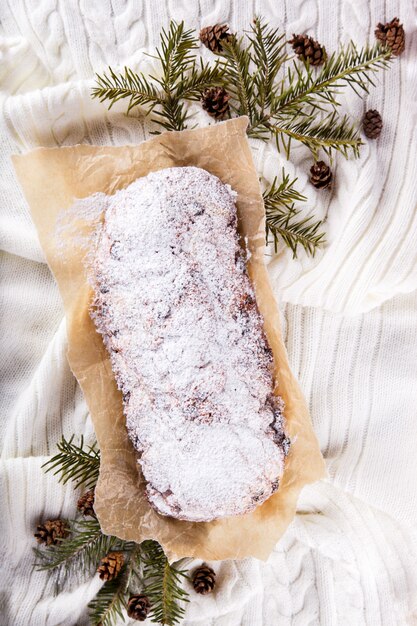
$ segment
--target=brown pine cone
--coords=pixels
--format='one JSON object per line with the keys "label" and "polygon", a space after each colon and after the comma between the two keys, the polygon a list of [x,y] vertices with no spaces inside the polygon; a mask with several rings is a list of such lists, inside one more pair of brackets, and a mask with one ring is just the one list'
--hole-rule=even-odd
{"label": "brown pine cone", "polygon": [[143,594],[137,594],[130,597],[128,601],[127,609],[127,613],[129,617],[135,620],[140,621],[145,621],[148,615],[150,608],[150,602],[147,596]]}
{"label": "brown pine cone", "polygon": [[95,514],[93,506],[94,505],[95,489],[93,488],[84,493],[78,500],[77,509],[85,516],[90,516],[95,517]]}
{"label": "brown pine cone", "polygon": [[297,35],[293,34],[293,38],[289,41],[299,59],[305,62],[309,61],[310,65],[317,66],[324,64],[327,57],[325,48],[312,38],[304,34]]}
{"label": "brown pine cone", "polygon": [[383,126],[383,122],[380,113],[376,110],[368,110],[364,116],[363,125],[363,129],[365,134],[367,138],[371,139],[375,139],[379,137]]}
{"label": "brown pine cone", "polygon": [[216,24],[216,25],[203,28],[200,32],[199,37],[201,42],[214,53],[221,53],[223,49],[221,43],[223,41],[230,41],[233,36],[229,31],[228,25],[224,24]]}
{"label": "brown pine cone", "polygon": [[97,570],[101,579],[108,581],[112,580],[118,576],[123,565],[124,561],[124,557],[122,552],[109,552],[106,556],[102,558],[99,566]]}
{"label": "brown pine cone", "polygon": [[194,571],[192,580],[194,589],[197,593],[205,595],[212,592],[214,588],[216,575],[213,569],[211,569],[207,564],[203,564]]}
{"label": "brown pine cone", "polygon": [[37,526],[37,530],[34,535],[39,544],[43,544],[47,546],[56,545],[63,539],[65,539],[70,533],[65,521],[58,519],[56,520],[49,520]]}
{"label": "brown pine cone", "polygon": [[403,26],[396,17],[386,24],[378,23],[375,33],[376,38],[385,46],[391,49],[392,53],[397,56],[403,52],[405,48],[405,34]]}
{"label": "brown pine cone", "polygon": [[310,181],[316,188],[321,189],[327,188],[331,184],[332,180],[332,173],[330,168],[324,161],[319,161],[312,166],[310,170]]}
{"label": "brown pine cone", "polygon": [[201,102],[203,108],[208,114],[216,119],[221,119],[228,114],[230,108],[229,103],[230,96],[223,87],[212,87],[207,89],[202,93]]}

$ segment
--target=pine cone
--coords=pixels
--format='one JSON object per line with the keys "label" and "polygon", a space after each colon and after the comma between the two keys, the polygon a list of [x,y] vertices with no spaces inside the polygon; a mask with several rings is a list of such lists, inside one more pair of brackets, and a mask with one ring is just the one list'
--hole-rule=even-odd
{"label": "pine cone", "polygon": [[106,556],[102,558],[99,566],[97,570],[101,579],[108,581],[112,580],[118,576],[123,565],[124,561],[124,557],[122,552],[109,552]]}
{"label": "pine cone", "polygon": [[391,49],[392,53],[397,56],[403,52],[405,48],[405,34],[403,26],[396,17],[386,24],[378,23],[375,33],[376,38],[385,46]]}
{"label": "pine cone", "polygon": [[69,534],[69,531],[65,521],[59,519],[55,520],[49,520],[37,526],[37,530],[34,535],[37,540],[39,544],[43,544],[47,546],[56,545],[60,542],[61,539],[65,539]]}
{"label": "pine cone", "polygon": [[222,119],[229,111],[229,102],[230,96],[223,87],[212,87],[207,89],[202,93],[201,102],[203,108],[208,114],[216,119]]}
{"label": "pine cone", "polygon": [[85,516],[90,516],[95,517],[94,507],[93,509],[95,494],[95,489],[93,488],[83,494],[79,499],[77,505],[77,509]]}
{"label": "pine cone", "polygon": [[371,139],[375,139],[379,137],[383,126],[383,122],[380,113],[376,110],[368,110],[364,116],[363,125],[363,129],[365,134],[367,138]]}
{"label": "pine cone", "polygon": [[150,602],[147,596],[143,594],[138,594],[130,597],[128,601],[127,612],[128,616],[133,619],[139,621],[145,621],[148,615],[150,608]]}
{"label": "pine cone", "polygon": [[203,28],[200,32],[199,37],[201,42],[214,53],[221,53],[223,49],[221,44],[222,40],[226,41],[230,41],[233,36],[229,31],[228,25],[224,24],[216,24],[216,25]]}
{"label": "pine cone", "polygon": [[192,582],[194,589],[197,593],[205,595],[212,592],[214,588],[216,575],[213,569],[211,569],[207,564],[203,564],[194,571]]}
{"label": "pine cone", "polygon": [[312,166],[310,170],[310,181],[316,188],[321,189],[327,188],[331,184],[332,180],[332,173],[330,168],[324,161],[319,161]]}
{"label": "pine cone", "polygon": [[289,41],[299,59],[305,62],[309,61],[310,65],[317,66],[324,64],[327,57],[325,48],[312,38],[304,34],[297,35],[293,34],[293,38]]}

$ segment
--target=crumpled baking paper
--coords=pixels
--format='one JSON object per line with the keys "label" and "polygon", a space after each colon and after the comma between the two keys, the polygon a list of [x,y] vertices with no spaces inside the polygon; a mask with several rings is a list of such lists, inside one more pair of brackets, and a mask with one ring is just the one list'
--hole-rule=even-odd
{"label": "crumpled baking paper", "polygon": [[[241,117],[201,129],[165,133],[136,146],[104,147],[85,145],[52,149],[40,148],[26,154],[12,157],[16,172],[29,204],[43,250],[58,284],[65,308],[67,324],[69,364],[82,389],[89,407],[101,453],[100,474],[96,490],[95,510],[104,533],[139,542],[149,538],[157,540],[171,558],[192,557],[210,560],[239,559],[250,556],[266,559],[295,515],[297,499],[302,487],[325,476],[325,468],[303,395],[290,369],[281,335],[279,314],[264,262],[265,232],[265,214],[257,175],[246,136],[247,118]],[[150,172],[168,167],[189,165],[202,167],[236,190],[239,230],[251,253],[248,265],[249,275],[254,285],[258,307],[264,319],[265,331],[274,356],[277,391],[285,401],[286,432],[293,441],[278,492],[250,513],[205,523],[193,523],[162,516],[151,508],[145,496],[145,484],[125,427],[121,394],[117,388],[106,349],[89,315],[92,292],[87,280],[83,260],[85,254],[73,234],[79,229],[84,240],[97,224],[80,221],[71,226],[71,239],[62,251],[56,229],[57,220],[76,200],[98,192],[111,194]]]}

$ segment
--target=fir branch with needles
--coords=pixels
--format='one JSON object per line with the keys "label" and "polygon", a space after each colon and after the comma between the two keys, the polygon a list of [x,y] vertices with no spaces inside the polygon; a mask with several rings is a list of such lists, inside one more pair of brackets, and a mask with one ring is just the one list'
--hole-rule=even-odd
{"label": "fir branch with needles", "polygon": [[291,141],[295,139],[310,149],[317,161],[320,149],[330,157],[333,150],[337,150],[348,159],[350,151],[356,158],[359,154],[359,149],[362,144],[359,132],[351,122],[347,115],[341,117],[334,111],[326,116],[319,119],[315,115],[289,118],[275,116],[275,122],[269,127],[275,138],[278,150],[283,149],[288,160],[290,155]]}
{"label": "fir branch with needles", "polygon": [[[331,55],[319,73],[307,64],[294,59],[288,68],[289,58],[285,51],[283,42],[278,30],[269,28],[263,19],[256,17],[246,38],[234,38],[223,44],[224,73],[227,79],[227,88],[234,98],[230,105],[238,115],[246,114],[249,118],[248,136],[267,141],[272,137],[277,141],[278,150],[283,148],[288,159],[293,140],[301,142],[311,150],[316,158],[320,148],[329,155],[333,151],[339,151],[347,158],[350,152],[357,157],[361,143],[359,133],[347,115],[339,115],[340,102],[338,97],[345,86],[350,86],[358,95],[369,92],[369,84],[374,85],[373,75],[380,69],[386,68],[390,60],[390,52],[378,44],[358,50],[352,42]],[[277,76],[284,67],[282,78]]]}
{"label": "fir branch with needles", "polygon": [[35,567],[38,571],[57,571],[59,584],[69,576],[75,574],[85,576],[91,575],[95,570],[100,559],[104,556],[120,542],[117,538],[103,534],[97,519],[68,520],[70,534],[69,538],[61,541],[57,544],[46,549],[35,549],[36,558]]}
{"label": "fir branch with needles", "polygon": [[178,24],[172,20],[167,31],[163,29],[160,36],[160,45],[153,56],[158,62],[160,73],[155,76],[147,76],[142,72],[136,72],[126,67],[123,73],[118,74],[111,68],[102,75],[96,75],[96,85],[92,91],[92,96],[103,102],[108,100],[110,109],[118,100],[128,99],[127,113],[140,106],[146,115],[150,114],[153,121],[167,131],[182,130],[187,127],[188,113],[185,102],[199,99],[206,88],[224,83],[219,60],[212,64],[205,63],[200,57],[198,61],[195,51],[197,47],[197,40],[192,30],[186,30],[183,22]]}
{"label": "fir branch with needles", "polygon": [[295,202],[302,202],[307,199],[294,188],[297,179],[290,180],[290,176],[283,171],[281,184],[276,177],[271,186],[263,192],[266,217],[266,233],[267,243],[272,242],[276,252],[281,239],[288,246],[296,259],[300,245],[308,254],[313,256],[318,248],[325,243],[325,234],[319,231],[322,225],[322,221],[314,221],[312,217],[298,218],[300,211],[295,208]]}
{"label": "fir branch with needles", "polygon": [[124,565],[117,577],[110,581],[106,581],[94,598],[88,605],[90,621],[90,624],[96,626],[115,626],[118,619],[125,622],[123,611],[126,607],[126,576],[127,566]]}
{"label": "fir branch with needles", "polygon": [[370,47],[366,46],[359,50],[354,43],[350,42],[346,47],[340,47],[339,51],[332,54],[318,73],[307,64],[302,64],[295,62],[288,68],[280,87],[280,92],[274,104],[273,110],[277,113],[297,116],[303,113],[305,107],[321,110],[329,105],[334,108],[340,107],[338,97],[345,86],[352,88],[358,96],[369,92],[369,85],[375,86],[374,75],[381,69],[386,69],[392,60],[391,52],[377,44]]}
{"label": "fir branch with needles", "polygon": [[339,120],[340,94],[347,85],[358,94],[367,93],[377,71],[388,67],[391,57],[390,50],[377,44],[359,50],[353,42],[333,53],[318,73],[308,64],[293,59],[289,66],[290,58],[286,50],[286,38],[278,29],[269,27],[263,18],[255,17],[249,31],[240,37],[235,36],[222,40],[222,55],[211,65],[196,57],[197,41],[192,30],[186,30],[183,23],[171,22],[168,29],[162,31],[155,57],[161,68],[160,76],[151,76],[125,68],[124,74],[117,74],[109,67],[109,74],[97,75],[97,83],[92,92],[93,97],[109,102],[110,109],[117,100],[129,99],[127,113],[139,106],[166,130],[183,130],[188,126],[186,100],[198,100],[205,88],[224,85],[232,96],[231,109],[237,115],[247,115],[249,119],[248,135],[266,141],[283,133],[287,138],[278,142],[278,148],[283,147],[288,158],[292,140],[299,141],[311,149],[315,156],[321,147],[328,153],[335,149],[347,157],[350,151],[356,157],[361,143],[357,130],[345,114]]}
{"label": "fir branch with needles", "polygon": [[123,622],[125,621],[123,611],[126,607],[132,583],[137,584],[141,579],[140,573],[141,553],[141,546],[132,542],[123,542],[123,550],[125,562],[116,578],[112,580],[106,581],[99,591],[88,606],[89,611],[90,623],[95,626],[99,625],[104,626],[114,626],[119,617]]}
{"label": "fir branch with needles", "polygon": [[74,435],[67,441],[64,436],[57,445],[59,453],[42,465],[46,472],[52,471],[55,475],[60,475],[59,482],[65,484],[69,481],[75,482],[74,487],[76,489],[82,486],[89,488],[93,487],[96,483],[98,478],[100,463],[100,453],[95,444],[93,445],[84,445],[84,438],[81,436],[79,445],[74,443]]}
{"label": "fir branch with needles", "polygon": [[[287,52],[287,37],[277,28],[272,27],[262,17],[256,16],[247,32],[242,35],[230,35],[221,39],[221,45],[211,63],[197,58],[198,41],[193,31],[185,28],[184,23],[171,22],[168,29],[161,32],[160,43],[154,56],[159,66],[159,74],[150,76],[125,68],[124,73],[118,74],[109,67],[109,74],[98,75],[92,96],[110,104],[109,108],[120,99],[128,99],[127,114],[137,107],[154,122],[165,130],[184,130],[190,121],[187,102],[199,100],[206,88],[223,86],[229,97],[228,106],[232,115],[246,115],[249,119],[248,136],[265,142],[272,141],[289,160],[294,143],[300,143],[309,149],[317,162],[322,151],[331,159],[336,152],[346,158],[358,156],[362,141],[356,123],[345,113],[341,112],[341,96],[348,87],[360,96],[368,93],[377,72],[387,68],[393,59],[389,49],[378,44],[359,48],[352,42],[327,55],[322,68],[311,67],[309,62],[295,58]],[[310,219],[300,219],[298,210],[278,204],[273,193],[266,200],[268,234],[273,236],[275,244],[280,239],[289,246],[295,256],[299,245],[310,255],[324,242],[324,236],[319,232],[321,224]]]}
{"label": "fir branch with needles", "polygon": [[144,582],[144,592],[149,598],[151,605],[151,621],[169,626],[173,626],[179,623],[185,613],[184,602],[188,602],[188,594],[181,586],[182,579],[187,578],[187,572],[178,567],[170,564],[161,546],[156,541],[145,541],[142,545],[142,557],[144,564],[143,576]]}
{"label": "fir branch with needles", "polygon": [[[56,590],[59,591],[71,576],[78,580],[85,579],[96,571],[101,559],[112,551],[122,551],[124,556],[124,563],[120,572],[113,580],[106,581],[89,605],[91,625],[114,626],[119,618],[124,622],[124,610],[130,595],[139,592],[148,594],[152,605],[150,616],[153,622],[170,625],[178,624],[184,614],[184,603],[188,601],[188,594],[182,587],[182,582],[187,576],[186,572],[176,564],[170,564],[158,542],[148,540],[139,544],[103,534],[97,517],[66,521],[69,531],[68,537],[63,538],[55,545],[35,549],[35,569],[55,574]],[[82,436],[79,443],[75,444],[73,435],[68,441],[64,436],[58,444],[59,453],[42,466],[46,472],[53,471],[62,483],[73,481],[76,488],[83,484],[89,488],[96,486],[100,463],[100,452],[96,445],[86,445]]]}

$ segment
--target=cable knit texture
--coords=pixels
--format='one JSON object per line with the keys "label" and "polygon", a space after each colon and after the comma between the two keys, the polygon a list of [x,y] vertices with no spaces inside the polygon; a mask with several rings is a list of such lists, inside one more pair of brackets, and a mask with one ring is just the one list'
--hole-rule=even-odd
{"label": "cable knit texture", "polygon": [[[268,257],[270,274],[280,306],[291,366],[305,393],[329,471],[329,480],[304,489],[296,518],[266,564],[252,559],[211,564],[217,572],[216,591],[205,598],[193,594],[183,626],[401,626],[417,624],[417,467],[415,451],[417,436],[416,336],[417,318],[417,152],[416,148],[417,108],[417,1],[383,0],[214,0],[153,2],[146,0],[5,0],[0,7],[0,115],[2,328],[0,357],[2,361],[0,495],[0,602],[2,626],[85,626],[88,622],[85,607],[102,583],[97,576],[81,585],[74,583],[56,597],[52,579],[31,569],[34,526],[40,519],[74,515],[78,494],[41,470],[41,465],[52,454],[61,435],[83,434],[90,442],[94,436],[86,405],[67,364],[65,323],[57,288],[44,260],[27,207],[12,170],[10,155],[40,146],[62,146],[80,143],[119,145],[144,141],[148,125],[140,117],[125,118],[123,102],[110,111],[89,96],[95,72],[110,66],[150,67],[152,60],[142,54],[157,43],[159,30],[173,17],[197,28],[222,21],[241,31],[256,13],[264,14],[270,23],[284,28],[287,34],[307,32],[331,51],[352,37],[359,45],[372,40],[375,25],[398,16],[406,29],[406,50],[389,72],[378,75],[377,85],[364,102],[348,92],[344,107],[359,120],[367,108],[378,108],[385,122],[380,139],[365,144],[359,161],[334,160],[335,184],[330,192],[316,192],[307,181],[312,159],[303,147],[296,147],[286,169],[299,177],[299,189],[309,197],[306,212],[326,218],[327,246],[314,260],[303,256],[295,262],[287,250]],[[252,141],[253,152],[259,172],[271,181],[285,162],[273,147]],[[208,115],[195,106],[195,123],[209,124]]]}

